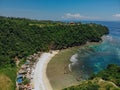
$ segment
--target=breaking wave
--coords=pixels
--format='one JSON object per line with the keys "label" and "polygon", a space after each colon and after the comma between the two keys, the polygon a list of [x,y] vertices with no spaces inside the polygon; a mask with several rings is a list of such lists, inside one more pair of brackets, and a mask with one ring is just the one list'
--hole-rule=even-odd
{"label": "breaking wave", "polygon": [[[79,52],[78,52],[70,58],[71,64],[69,66],[70,70],[76,74],[77,75],[81,75],[82,78],[86,79],[91,75],[94,73],[97,73],[107,67],[108,64],[116,64],[120,65],[120,41],[120,33],[118,33],[116,34],[119,34],[119,35],[114,35],[113,33],[115,33],[115,28],[114,31],[112,31],[113,29],[114,28],[110,29],[110,34],[107,36],[103,36],[102,38],[103,42],[97,45],[92,45],[88,47],[86,47],[79,49]],[[117,31],[118,32],[118,28]],[[119,30],[120,32],[120,29]]]}

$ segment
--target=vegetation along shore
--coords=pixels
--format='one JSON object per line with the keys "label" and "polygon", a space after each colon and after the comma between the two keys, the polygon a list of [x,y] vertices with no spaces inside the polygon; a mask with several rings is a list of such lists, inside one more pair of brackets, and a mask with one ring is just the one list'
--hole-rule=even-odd
{"label": "vegetation along shore", "polygon": [[[9,90],[14,90],[16,87],[16,81],[17,73],[22,65],[26,62],[28,56],[38,52],[40,51],[41,52],[52,50],[60,50],[76,46],[79,46],[84,44],[87,42],[97,42],[101,41],[101,37],[104,35],[108,34],[109,32],[108,28],[105,26],[100,25],[92,23],[88,24],[83,24],[79,22],[77,23],[68,23],[56,21],[45,21],[33,20],[22,18],[17,18],[0,16],[0,61],[0,76],[2,76],[0,79],[1,82],[0,82],[0,89],[4,90],[9,88]],[[20,61],[19,64],[16,62],[16,58]],[[9,85],[5,88],[4,86],[1,86],[2,85]]]}

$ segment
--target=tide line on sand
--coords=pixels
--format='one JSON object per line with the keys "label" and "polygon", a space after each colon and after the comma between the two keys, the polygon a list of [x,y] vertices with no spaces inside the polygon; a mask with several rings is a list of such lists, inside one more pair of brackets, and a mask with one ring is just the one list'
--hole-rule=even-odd
{"label": "tide line on sand", "polygon": [[52,88],[49,81],[47,76],[46,73],[47,65],[52,58],[54,56],[59,52],[57,51],[53,51],[48,53],[43,53],[40,57],[39,59],[38,57],[38,61],[36,65],[35,64],[35,69],[32,71],[34,71],[32,83],[34,84],[34,89],[32,90],[52,90]]}

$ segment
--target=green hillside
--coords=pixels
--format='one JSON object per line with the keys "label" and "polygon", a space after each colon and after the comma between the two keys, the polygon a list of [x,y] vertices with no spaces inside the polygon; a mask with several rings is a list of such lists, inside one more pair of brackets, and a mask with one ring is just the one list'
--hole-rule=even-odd
{"label": "green hillside", "polygon": [[120,66],[112,64],[110,65],[108,65],[108,66],[105,70],[101,71],[97,74],[92,76],[92,79],[91,77],[92,80],[88,80],[80,82],[80,84],[75,86],[73,86],[63,89],[64,90],[120,90]]}
{"label": "green hillside", "polygon": [[[16,71],[17,69],[15,63],[15,57],[16,57],[20,60],[25,60],[27,56],[37,52],[40,51],[48,51],[51,49],[55,50],[58,49],[64,49],[69,47],[78,46],[86,43],[87,41],[92,42],[97,42],[101,41],[101,36],[102,36],[109,33],[107,27],[101,25],[93,24],[86,24],[76,23],[72,24],[63,22],[55,21],[44,21],[32,20],[23,18],[19,18],[7,17],[0,16],[0,69],[1,67],[0,73],[4,74],[10,78],[13,83],[15,83],[15,80],[12,79],[16,77]],[[7,73],[11,71],[12,75],[13,73],[12,78],[10,74],[11,73]]]}

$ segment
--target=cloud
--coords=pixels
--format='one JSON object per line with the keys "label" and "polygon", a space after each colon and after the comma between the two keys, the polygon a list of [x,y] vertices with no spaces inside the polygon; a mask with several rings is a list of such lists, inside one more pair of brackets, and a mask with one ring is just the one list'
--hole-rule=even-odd
{"label": "cloud", "polygon": [[76,19],[80,18],[84,18],[85,17],[79,14],[75,14],[67,13],[68,14],[64,14],[66,15],[62,17],[68,18],[72,18]]}
{"label": "cloud", "polygon": [[114,14],[116,15],[112,15],[115,17],[120,17],[120,14]]}
{"label": "cloud", "polygon": [[98,19],[98,17],[95,17],[85,16],[78,13],[74,14],[68,13],[63,16],[61,17],[64,19],[86,19],[90,20],[94,19]]}

